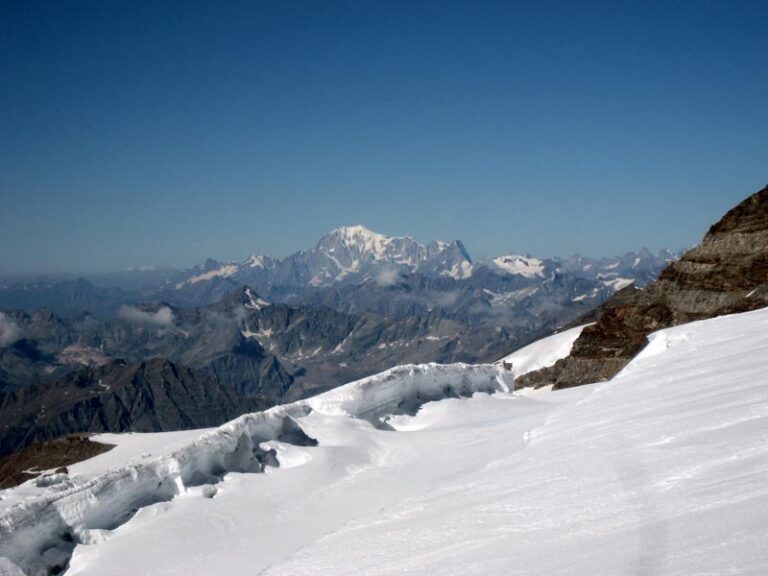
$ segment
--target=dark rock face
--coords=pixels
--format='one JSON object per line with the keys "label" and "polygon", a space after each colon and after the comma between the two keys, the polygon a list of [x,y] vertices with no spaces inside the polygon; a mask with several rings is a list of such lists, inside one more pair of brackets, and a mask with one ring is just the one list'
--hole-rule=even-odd
{"label": "dark rock face", "polygon": [[75,432],[120,432],[125,431],[152,432],[214,426],[246,412],[264,408],[268,404],[258,397],[246,397],[229,387],[221,385],[210,373],[179,366],[165,359],[157,358],[129,364],[118,359],[100,367],[75,373],[54,383],[30,385],[13,392],[0,394],[0,455],[9,454],[33,443],[45,441]]}
{"label": "dark rock face", "polygon": [[519,387],[553,385],[557,389],[611,379],[645,346],[647,335],[655,330],[730,313],[743,312],[768,306],[768,186],[748,198],[730,211],[708,231],[702,242],[664,270],[657,281],[644,289],[625,288],[598,309],[596,323],[586,328],[574,344],[571,354],[551,367],[524,375],[515,382]]}
{"label": "dark rock face", "polygon": [[77,462],[96,456],[111,449],[114,446],[90,441],[86,435],[72,435],[47,442],[37,443],[9,456],[0,457],[0,489],[10,488],[38,475],[28,471],[33,470],[60,469],[66,473],[66,467]]}
{"label": "dark rock face", "polygon": [[16,311],[8,314],[25,337],[0,350],[0,381],[8,382],[0,388],[0,455],[72,432],[160,431],[218,425],[241,414],[303,397],[402,363],[434,361],[476,361],[481,355],[493,359],[521,343],[504,330],[491,329],[469,333],[461,322],[431,315],[392,319],[370,314],[351,315],[320,307],[268,304],[245,286],[226,299],[204,308],[180,309],[161,303],[131,307],[122,317],[104,321],[90,317],[62,320],[47,312],[27,313]]}

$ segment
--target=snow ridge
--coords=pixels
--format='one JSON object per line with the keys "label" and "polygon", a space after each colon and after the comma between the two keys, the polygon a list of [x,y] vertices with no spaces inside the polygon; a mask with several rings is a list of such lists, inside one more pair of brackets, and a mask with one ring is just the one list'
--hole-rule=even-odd
{"label": "snow ridge", "polygon": [[266,466],[279,466],[274,450],[263,448],[262,443],[274,440],[306,446],[316,444],[301,428],[300,419],[313,411],[323,414],[364,419],[383,429],[391,429],[386,422],[388,415],[412,412],[425,402],[447,397],[471,396],[475,392],[508,391],[513,375],[494,365],[446,365],[428,364],[400,366],[371,377],[356,381],[313,398],[242,416],[202,436],[194,442],[170,454],[148,461],[113,469],[88,481],[59,475],[50,478],[52,484],[41,497],[12,506],[0,514],[0,555],[19,567],[29,576],[45,575],[66,568],[75,545],[97,542],[104,531],[113,529],[129,520],[138,509],[160,502],[168,501],[198,487],[203,496],[212,497],[216,490],[215,486],[227,472],[263,472]]}

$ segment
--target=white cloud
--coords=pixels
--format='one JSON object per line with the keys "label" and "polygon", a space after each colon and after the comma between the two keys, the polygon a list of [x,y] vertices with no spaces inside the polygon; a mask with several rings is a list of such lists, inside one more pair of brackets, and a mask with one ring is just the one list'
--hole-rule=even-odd
{"label": "white cloud", "polygon": [[163,328],[172,326],[174,322],[174,318],[172,310],[168,307],[162,307],[156,312],[149,312],[141,310],[134,306],[121,306],[117,316],[130,322]]}
{"label": "white cloud", "polygon": [[375,278],[375,282],[380,286],[385,287],[391,286],[396,284],[399,282],[400,278],[397,268],[386,267],[379,271],[379,272]]}
{"label": "white cloud", "polygon": [[0,312],[0,347],[4,347],[12,344],[18,340],[21,336],[21,329],[12,319],[2,312]]}

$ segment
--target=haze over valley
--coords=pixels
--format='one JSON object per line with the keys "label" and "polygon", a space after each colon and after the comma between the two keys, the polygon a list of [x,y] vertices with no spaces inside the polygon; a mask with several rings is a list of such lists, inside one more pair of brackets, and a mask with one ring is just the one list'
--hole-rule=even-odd
{"label": "haze over valley", "polygon": [[0,576],[426,576],[693,576],[768,574],[768,116],[764,2],[418,2],[141,0],[0,2],[0,540]]}

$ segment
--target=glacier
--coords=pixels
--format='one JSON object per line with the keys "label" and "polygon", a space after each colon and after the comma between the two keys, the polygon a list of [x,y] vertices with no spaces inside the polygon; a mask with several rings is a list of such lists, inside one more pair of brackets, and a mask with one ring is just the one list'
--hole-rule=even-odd
{"label": "glacier", "polygon": [[292,404],[245,416],[197,436],[127,435],[131,449],[117,449],[71,467],[69,477],[52,475],[40,486],[25,485],[0,494],[0,573],[36,575],[68,562],[67,575],[261,574],[266,575],[405,575],[592,574],[619,575],[763,574],[768,563],[768,452],[768,309],[682,325],[653,334],[646,349],[611,381],[559,391],[510,389],[516,371],[549,363],[568,353],[579,329],[558,334],[511,355],[512,372],[499,365],[403,366]]}
{"label": "glacier", "polygon": [[263,448],[262,443],[274,441],[303,446],[317,445],[316,441],[305,434],[297,421],[315,411],[324,414],[363,419],[378,427],[391,429],[386,422],[387,417],[403,412],[414,412],[426,402],[447,397],[471,396],[475,392],[509,391],[512,375],[494,365],[451,365],[429,364],[400,366],[302,401],[243,416],[207,433],[185,446],[153,460],[115,468],[89,479],[76,476],[72,479],[60,474],[42,476],[32,482],[46,491],[30,499],[0,508],[0,557],[12,562],[31,576],[47,574],[65,567],[76,544],[92,544],[102,539],[104,534],[125,523],[140,509],[161,502],[167,502],[195,487],[204,486],[203,494],[213,496],[217,490],[212,488],[228,473],[262,473],[268,465],[279,466],[275,448]]}

